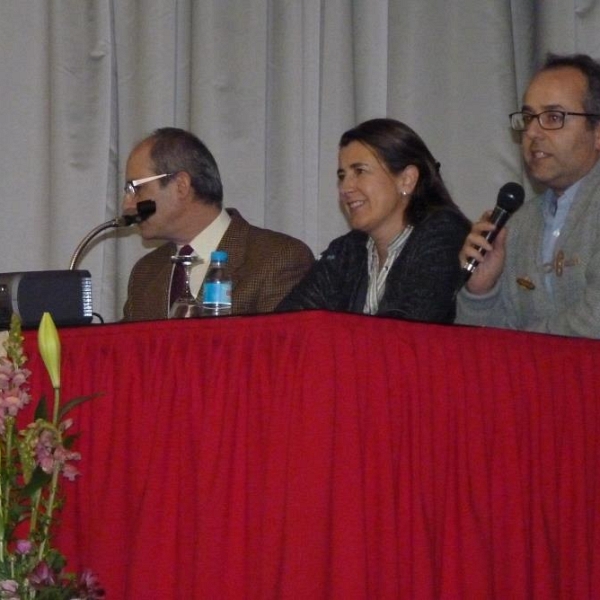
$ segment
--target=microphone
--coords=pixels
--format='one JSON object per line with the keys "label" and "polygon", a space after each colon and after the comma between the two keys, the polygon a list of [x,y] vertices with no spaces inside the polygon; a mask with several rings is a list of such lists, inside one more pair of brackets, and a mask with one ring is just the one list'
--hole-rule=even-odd
{"label": "microphone", "polygon": [[[148,219],[156,210],[156,204],[154,200],[145,200],[137,203],[136,208],[136,213],[130,214],[124,214],[114,220],[115,225],[109,225],[107,226],[126,227],[134,224],[138,224]],[[111,221],[107,223],[114,223]]]}
{"label": "microphone", "polygon": [[[498,192],[497,202],[489,221],[496,226],[494,230],[485,233],[484,237],[489,243],[493,243],[499,232],[504,226],[512,214],[520,208],[524,200],[524,188],[519,184],[514,182],[510,182],[503,185]],[[480,262],[474,258],[469,258],[463,269],[465,276],[465,282],[472,274]],[[485,256],[486,250],[480,247],[478,251]]]}
{"label": "microphone", "polygon": [[69,270],[75,270],[77,263],[82,252],[94,237],[106,229],[110,228],[127,227],[133,224],[138,224],[149,218],[156,210],[156,201],[148,199],[137,203],[136,208],[136,213],[132,214],[126,214],[106,222],[96,227],[89,232],[78,245],[70,261]]}

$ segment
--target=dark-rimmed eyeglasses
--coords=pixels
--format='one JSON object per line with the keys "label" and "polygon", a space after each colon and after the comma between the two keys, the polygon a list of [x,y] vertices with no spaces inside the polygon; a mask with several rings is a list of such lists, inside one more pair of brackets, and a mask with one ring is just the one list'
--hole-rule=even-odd
{"label": "dark-rimmed eyeglasses", "polygon": [[140,187],[145,184],[163,178],[167,177],[171,175],[171,173],[163,173],[165,174],[156,175],[148,177],[135,180],[131,180],[126,182],[124,188],[124,193],[134,195],[138,192]]}
{"label": "dark-rimmed eyeglasses", "polygon": [[600,115],[596,114],[564,111],[552,110],[548,110],[536,114],[522,111],[511,113],[509,116],[512,130],[520,132],[526,130],[535,118],[542,129],[549,130],[555,130],[563,128],[566,116],[596,117],[600,117]]}

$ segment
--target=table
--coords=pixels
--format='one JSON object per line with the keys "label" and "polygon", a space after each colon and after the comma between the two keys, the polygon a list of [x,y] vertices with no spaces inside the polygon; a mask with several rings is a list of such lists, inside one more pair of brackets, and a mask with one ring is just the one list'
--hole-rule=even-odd
{"label": "table", "polygon": [[[600,597],[600,342],[490,329],[411,323],[373,317],[320,312],[290,314],[89,326],[60,329],[63,351],[63,399],[101,391],[104,395],[74,410],[82,476],[73,484],[65,480],[66,501],[57,543],[73,568],[89,567],[99,575],[111,599],[252,599],[579,598]],[[25,333],[34,393],[47,387],[47,377],[37,352],[35,332]]]}

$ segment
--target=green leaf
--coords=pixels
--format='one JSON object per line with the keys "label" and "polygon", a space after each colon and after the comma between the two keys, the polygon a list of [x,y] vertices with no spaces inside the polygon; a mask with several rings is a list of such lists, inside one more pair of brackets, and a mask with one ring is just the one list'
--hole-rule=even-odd
{"label": "green leaf", "polygon": [[79,434],[73,434],[62,437],[62,441],[63,447],[68,450],[69,450],[73,449],[74,445],[74,444],[80,436]]}
{"label": "green leaf", "polygon": [[31,497],[39,490],[50,483],[52,478],[51,474],[45,473],[38,465],[34,470],[31,478],[28,484],[23,488],[21,492],[23,496]]}
{"label": "green leaf", "polygon": [[89,395],[77,397],[72,399],[64,404],[61,408],[59,412],[59,419],[61,419],[69,412],[74,408],[79,405],[83,403],[103,395],[102,393],[97,393]]}
{"label": "green leaf", "polygon": [[50,548],[46,556],[46,560],[51,569],[55,572],[61,572],[66,566],[67,562],[64,556],[57,550],[53,548]]}
{"label": "green leaf", "polygon": [[34,416],[34,420],[42,419],[48,421],[48,408],[46,398],[43,394],[36,407]]}

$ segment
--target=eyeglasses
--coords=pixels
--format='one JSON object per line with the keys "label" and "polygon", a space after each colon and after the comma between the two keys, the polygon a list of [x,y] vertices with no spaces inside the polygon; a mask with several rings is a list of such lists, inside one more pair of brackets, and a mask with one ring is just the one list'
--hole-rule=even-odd
{"label": "eyeglasses", "polygon": [[527,112],[513,112],[509,116],[512,129],[519,132],[527,130],[533,119],[537,119],[541,128],[547,130],[555,130],[563,128],[566,116],[600,117],[598,114],[574,112],[552,110],[548,110],[535,114]]}
{"label": "eyeglasses", "polygon": [[145,184],[162,178],[169,177],[172,173],[166,173],[158,175],[152,176],[140,179],[127,181],[124,187],[125,194],[129,194],[134,195],[138,192],[140,187]]}

